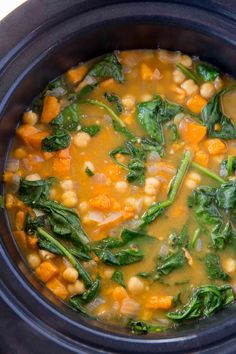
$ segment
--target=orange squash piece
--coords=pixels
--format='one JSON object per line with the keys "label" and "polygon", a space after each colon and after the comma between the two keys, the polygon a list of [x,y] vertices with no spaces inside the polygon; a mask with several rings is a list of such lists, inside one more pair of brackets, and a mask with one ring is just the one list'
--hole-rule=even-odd
{"label": "orange squash piece", "polygon": [[46,283],[46,287],[51,291],[57,296],[63,300],[65,300],[67,298],[68,294],[68,292],[64,285],[56,278],[54,277]]}
{"label": "orange squash piece", "polygon": [[31,135],[35,134],[39,132],[39,130],[33,126],[29,124],[23,124],[18,128],[16,129],[16,133],[17,137],[18,137],[27,145],[29,145],[28,138]]}
{"label": "orange squash piece", "polygon": [[66,74],[69,81],[73,84],[75,84],[81,81],[84,77],[88,70],[87,66],[83,66],[85,65],[81,66],[78,66],[80,67],[70,69]]}
{"label": "orange squash piece", "polygon": [[203,109],[207,102],[204,98],[197,94],[188,99],[187,104],[187,106],[192,112],[197,114],[201,113],[202,109]]}
{"label": "orange squash piece", "polygon": [[28,143],[32,148],[36,149],[40,149],[41,147],[42,140],[48,136],[49,134],[48,132],[44,131],[40,131],[40,132],[33,134],[27,137]]}
{"label": "orange squash piece", "polygon": [[194,159],[194,161],[201,165],[205,167],[207,167],[209,162],[209,154],[206,152],[202,150],[200,150],[196,152]]}
{"label": "orange squash piece", "polygon": [[70,171],[71,159],[69,158],[61,158],[55,157],[53,160],[53,167],[52,165],[53,170],[57,176],[64,177],[68,176]]}
{"label": "orange squash piece", "polygon": [[171,296],[151,296],[148,300],[147,299],[146,308],[155,310],[158,309],[167,310],[171,308],[173,300],[173,297]]}
{"label": "orange squash piece", "polygon": [[35,273],[36,271],[37,276],[44,282],[46,282],[53,277],[58,273],[58,270],[56,266],[51,263],[47,261],[44,261],[37,267]]}
{"label": "orange squash piece", "polygon": [[127,291],[123,288],[125,287],[120,286],[116,286],[118,287],[115,287],[112,293],[112,298],[113,296],[114,301],[116,301],[120,303],[124,300],[122,299],[128,298],[128,296]]}
{"label": "orange squash piece", "polygon": [[44,123],[48,123],[56,117],[60,112],[60,104],[55,96],[45,96],[43,104],[43,108],[41,116],[41,122]]}
{"label": "orange squash piece", "polygon": [[188,122],[184,121],[186,122],[181,122],[180,127],[180,133],[181,137],[185,142],[193,144],[197,144],[202,141],[205,137],[207,133],[207,129],[205,126],[192,122]]}
{"label": "orange squash piece", "polygon": [[215,139],[208,139],[205,144],[207,149],[208,149],[209,154],[214,156],[217,155],[223,154],[227,152],[227,148],[224,142],[217,138],[213,138]]}

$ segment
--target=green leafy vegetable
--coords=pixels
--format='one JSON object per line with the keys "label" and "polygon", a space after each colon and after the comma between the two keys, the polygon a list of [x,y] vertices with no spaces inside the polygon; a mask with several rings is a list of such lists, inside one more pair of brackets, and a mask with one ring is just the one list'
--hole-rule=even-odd
{"label": "green leafy vegetable", "polygon": [[209,279],[214,279],[212,280],[218,279],[222,280],[227,281],[230,279],[229,275],[224,272],[222,268],[220,263],[220,259],[218,255],[213,253],[210,253],[205,256],[205,263],[208,274]]}
{"label": "green leafy vegetable", "polygon": [[227,160],[222,161],[220,165],[220,175],[224,177],[232,176],[232,175],[236,173],[236,156],[229,155]]}
{"label": "green leafy vegetable", "polygon": [[213,81],[218,77],[220,76],[220,71],[216,68],[212,66],[209,64],[204,63],[200,63],[196,65],[196,71],[199,76],[206,82]]}
{"label": "green leafy vegetable", "polygon": [[[230,140],[236,138],[236,129],[232,120],[223,114],[221,104],[221,99],[223,95],[236,89],[236,86],[232,86],[221,90],[212,97],[208,102],[203,109],[201,114],[203,123],[208,129],[208,136],[214,138],[218,138]],[[221,127],[220,131],[215,130],[215,124],[219,123]]]}
{"label": "green leafy vegetable", "polygon": [[[138,249],[137,245],[138,241],[143,239],[148,240],[154,239],[142,231],[136,230],[138,231],[123,229],[120,238],[109,237],[97,242],[95,242],[92,248],[95,253],[100,259],[104,263],[111,265],[119,266],[131,264],[142,260],[144,256],[143,251]],[[114,252],[110,250],[118,247],[118,250]],[[127,248],[123,248],[128,245],[130,246]]]}
{"label": "green leafy vegetable", "polygon": [[51,177],[47,179],[42,179],[34,181],[29,181],[25,179],[21,179],[18,194],[19,198],[25,203],[31,206],[33,206],[40,200],[44,199],[48,199],[49,192],[51,187],[55,181],[55,178]]}
{"label": "green leafy vegetable", "polygon": [[70,131],[76,131],[79,125],[80,117],[79,109],[79,105],[74,103],[64,108],[57,117],[53,119],[50,123],[53,127],[54,126]]}
{"label": "green leafy vegetable", "polygon": [[43,227],[45,224],[45,216],[43,215],[36,217],[34,219],[27,213],[25,220],[24,229],[27,234],[34,234],[37,230],[38,227]]}
{"label": "green leafy vegetable", "polygon": [[120,83],[124,82],[124,77],[121,64],[119,62],[115,54],[111,53],[106,55],[99,61],[100,62],[95,63],[93,67],[88,72],[87,76],[93,77],[97,79],[100,79],[113,78]]}
{"label": "green leafy vegetable", "polygon": [[220,286],[212,285],[205,285],[198,288],[193,291],[192,295],[186,305],[181,309],[174,312],[169,312],[167,315],[168,318],[174,321],[179,322],[186,320],[194,319],[204,317],[208,317],[212,315],[216,312],[235,301],[234,300],[233,288],[229,285]]}
{"label": "green leafy vegetable", "polygon": [[100,282],[99,278],[96,278],[96,279],[89,288],[83,294],[79,295],[79,297],[82,303],[87,303],[94,299],[97,295],[99,291],[100,286]]}
{"label": "green leafy vegetable", "polygon": [[137,119],[147,132],[150,137],[155,140],[160,144],[164,144],[164,137],[162,124],[167,122],[173,118],[177,114],[183,111],[183,107],[176,104],[174,104],[162,99],[161,96],[156,96],[152,101],[142,102],[137,105]]}
{"label": "green leafy vegetable", "polygon": [[90,167],[86,167],[85,171],[87,175],[91,177],[92,176],[94,176],[94,172],[90,169],[88,168]]}
{"label": "green leafy vegetable", "polygon": [[113,93],[106,92],[105,91],[104,96],[107,100],[108,102],[113,103],[114,103],[117,113],[117,114],[121,114],[123,110],[123,106],[121,101],[118,95],[117,95]]}
{"label": "green leafy vegetable", "polygon": [[187,261],[184,253],[183,250],[178,250],[178,251],[162,259],[157,268],[157,272],[161,275],[166,275],[170,274],[173,270],[178,269],[182,267],[187,264]]}
{"label": "green leafy vegetable", "polygon": [[236,231],[234,227],[231,222],[227,222],[226,224],[222,223],[219,222],[212,230],[211,233],[211,237],[213,245],[215,248],[220,250],[224,249],[225,246],[230,243],[235,239],[236,239]]}
{"label": "green leafy vegetable", "polygon": [[[114,162],[122,167],[128,171],[127,177],[128,183],[135,183],[139,185],[143,185],[145,180],[145,171],[146,173],[145,163],[147,160],[147,154],[153,151],[158,152],[163,157],[163,148],[159,144],[154,141],[150,139],[144,138],[133,139],[125,142],[124,146],[119,147],[111,151],[109,154]],[[131,157],[128,165],[119,162],[116,158],[117,154],[125,155]]]}
{"label": "green leafy vegetable", "polygon": [[78,94],[76,94],[76,99],[81,99],[88,95],[97,87],[98,83],[94,83],[96,84],[89,84],[85,86],[80,90]]}
{"label": "green leafy vegetable", "polygon": [[166,327],[162,326],[158,326],[153,324],[142,321],[132,320],[130,320],[128,324],[128,328],[130,329],[133,334],[142,335],[147,335],[145,334],[160,332],[166,329]]}
{"label": "green leafy vegetable", "polygon": [[70,144],[71,139],[70,135],[66,130],[58,128],[55,128],[50,135],[42,140],[42,150],[44,151],[51,152],[56,151],[67,148]]}
{"label": "green leafy vegetable", "polygon": [[89,104],[94,105],[101,108],[105,109],[108,113],[112,119],[113,125],[114,130],[115,130],[129,139],[135,138],[134,134],[126,127],[124,123],[114,111],[108,106],[102,102],[94,99],[83,99],[85,100],[80,100],[79,99],[78,104]]}
{"label": "green leafy vegetable", "polygon": [[76,268],[76,269],[79,273],[82,280],[83,280],[86,287],[90,287],[94,285],[94,283],[91,277],[77,259],[70,253],[66,247],[45,230],[39,227],[37,231],[40,237],[45,239],[55,246],[56,249],[60,250],[61,254],[62,254],[68,259],[72,266]]}
{"label": "green leafy vegetable", "polygon": [[4,199],[2,195],[0,195],[0,208],[4,208]]}
{"label": "green leafy vegetable", "polygon": [[101,129],[100,125],[94,124],[95,125],[86,126],[82,127],[81,130],[81,131],[85,132],[91,136],[92,137],[96,136],[101,130]]}
{"label": "green leafy vegetable", "polygon": [[158,202],[150,206],[144,214],[142,215],[141,220],[141,226],[143,226],[151,223],[152,222],[166,210],[166,208],[170,206],[174,202],[179,189],[186,173],[188,169],[190,162],[191,155],[189,151],[186,151],[183,159],[181,162],[176,175],[172,181],[171,184],[168,194],[168,198],[162,202]]}
{"label": "green leafy vegetable", "polygon": [[199,171],[203,173],[209,177],[215,180],[220,183],[224,183],[226,181],[219,176],[209,169],[200,165],[199,164],[195,162],[191,162],[191,166],[195,168]]}
{"label": "green leafy vegetable", "polygon": [[180,63],[179,63],[175,65],[187,78],[191,79],[197,83],[198,84],[200,84],[200,80],[198,76],[192,71],[190,70],[186,67]]}
{"label": "green leafy vegetable", "polygon": [[111,278],[114,281],[120,285],[125,288],[127,286],[125,286],[123,274],[121,270],[116,270],[113,274]]}
{"label": "green leafy vegetable", "polygon": [[219,207],[225,209],[232,209],[236,207],[236,180],[232,180],[221,184],[221,185],[216,191],[216,202],[218,206]]}
{"label": "green leafy vegetable", "polygon": [[180,137],[179,132],[177,127],[174,123],[172,124],[168,124],[167,127],[171,132],[171,136],[170,141],[172,143],[179,139]]}
{"label": "green leafy vegetable", "polygon": [[75,295],[71,297],[68,302],[68,305],[74,310],[85,315],[86,316],[88,316],[87,312],[83,305],[82,306],[81,301],[79,295]]}

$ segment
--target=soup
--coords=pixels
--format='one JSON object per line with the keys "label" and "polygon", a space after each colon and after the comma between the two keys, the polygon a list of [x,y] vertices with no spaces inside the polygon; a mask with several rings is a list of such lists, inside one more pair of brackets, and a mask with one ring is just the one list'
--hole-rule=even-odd
{"label": "soup", "polygon": [[208,317],[234,301],[234,285],[236,281],[235,231],[236,209],[236,168],[235,81],[209,64],[180,53],[161,50],[135,50],[112,53],[77,66],[48,84],[44,91],[36,97],[24,114],[16,134],[3,178],[6,184],[4,200],[14,235],[35,275],[58,297],[76,311],[117,326],[126,326],[132,333],[143,334],[162,331],[190,320]]}

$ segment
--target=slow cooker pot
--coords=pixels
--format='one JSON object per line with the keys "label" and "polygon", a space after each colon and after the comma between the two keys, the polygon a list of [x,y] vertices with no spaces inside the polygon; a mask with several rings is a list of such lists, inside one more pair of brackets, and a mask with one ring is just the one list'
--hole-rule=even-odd
{"label": "slow cooker pot", "polygon": [[[180,50],[191,55],[197,55],[236,77],[236,10],[233,5],[234,1],[228,1],[229,7],[219,6],[219,1],[162,1],[93,1],[31,0],[13,13],[0,26],[0,155],[0,170],[2,174],[12,136],[23,111],[37,93],[41,91],[47,82],[77,63],[116,49],[155,48],[159,47],[174,50]],[[0,251],[0,296],[20,317],[44,336],[71,352],[88,353],[107,352],[112,353],[168,353],[215,352],[235,352],[236,342],[236,303],[207,320],[192,323],[154,336],[140,337],[132,335],[124,329],[113,327],[85,318],[71,310],[58,300],[46,289],[41,286],[25,263],[11,233],[5,212],[2,210],[0,217],[1,228]],[[0,192],[4,192],[2,184]]]}

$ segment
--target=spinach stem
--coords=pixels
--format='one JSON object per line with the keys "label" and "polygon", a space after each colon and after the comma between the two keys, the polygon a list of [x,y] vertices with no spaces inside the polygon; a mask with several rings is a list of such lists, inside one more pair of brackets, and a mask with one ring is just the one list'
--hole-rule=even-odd
{"label": "spinach stem", "polygon": [[201,82],[201,81],[196,74],[191,71],[183,65],[181,63],[177,63],[176,66],[186,77],[191,79],[197,83],[198,84],[202,83]]}
{"label": "spinach stem", "polygon": [[227,172],[228,176],[231,176],[233,171],[233,156],[231,155],[228,156],[227,165]]}
{"label": "spinach stem", "polygon": [[168,199],[169,199],[171,203],[173,203],[175,199],[180,186],[184,178],[186,172],[189,166],[191,155],[190,151],[186,151],[179,167],[177,173],[174,178],[171,184],[170,189],[168,195]]}
{"label": "spinach stem", "polygon": [[201,172],[202,172],[206,175],[219,182],[219,183],[223,183],[226,181],[212,171],[207,168],[204,167],[195,162],[193,162],[192,161],[191,166],[195,168]]}
{"label": "spinach stem", "polygon": [[68,259],[72,266],[76,268],[76,269],[79,273],[81,277],[84,282],[85,286],[88,287],[92,285],[93,281],[90,276],[77,259],[58,241],[46,231],[43,229],[39,227],[37,230],[39,234],[40,235],[49,241],[53,244],[59,249],[61,250],[61,251],[67,259]]}
{"label": "spinach stem", "polygon": [[125,132],[123,132],[124,135],[129,135],[130,138],[134,138],[135,136],[126,126],[125,124],[113,110],[108,106],[102,102],[95,99],[86,99],[82,100],[79,100],[78,103],[81,104],[91,104],[102,108],[106,110],[110,115],[114,123],[118,124],[118,126],[120,126],[122,133],[122,127]]}
{"label": "spinach stem", "polygon": [[199,228],[197,228],[194,233],[191,243],[192,248],[194,249],[196,245],[196,243],[201,233],[201,229]]}

